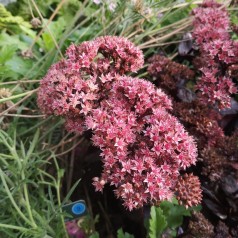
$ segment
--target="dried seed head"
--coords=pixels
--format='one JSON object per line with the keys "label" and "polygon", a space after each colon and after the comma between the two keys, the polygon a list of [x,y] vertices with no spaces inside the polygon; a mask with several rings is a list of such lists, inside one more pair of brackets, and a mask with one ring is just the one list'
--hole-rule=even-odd
{"label": "dried seed head", "polygon": [[6,98],[11,96],[11,93],[9,89],[7,88],[0,88],[0,98]]}
{"label": "dried seed head", "polygon": [[134,6],[135,10],[138,12],[142,12],[143,10],[143,1],[141,0],[133,0],[131,1]]}
{"label": "dried seed head", "polygon": [[33,18],[30,23],[31,23],[32,27],[35,28],[39,28],[41,26],[41,22],[39,18]]}
{"label": "dried seed head", "polygon": [[33,54],[32,50],[30,49],[25,50],[21,51],[21,56],[26,59],[29,59],[34,57]]}
{"label": "dried seed head", "polygon": [[[12,94],[9,89],[5,88],[1,88],[0,91],[0,98],[7,98],[11,96]],[[12,105],[12,102],[11,101],[7,101],[5,102],[0,104],[0,112],[4,111],[4,110]]]}
{"label": "dried seed head", "polygon": [[193,175],[194,174],[187,174],[187,173],[178,178],[177,185],[175,189],[178,201],[179,201],[179,204],[184,205],[186,208],[198,205],[201,202],[202,198],[202,194],[201,185],[198,177]]}

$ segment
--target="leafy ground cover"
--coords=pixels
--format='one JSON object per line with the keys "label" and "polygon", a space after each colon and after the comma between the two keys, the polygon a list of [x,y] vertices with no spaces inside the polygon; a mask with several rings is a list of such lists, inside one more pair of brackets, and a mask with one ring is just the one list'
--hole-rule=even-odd
{"label": "leafy ground cover", "polygon": [[[237,1],[222,1],[222,6],[211,0],[201,5],[203,1],[149,0],[144,1],[56,0],[23,0],[21,1],[5,1],[4,5],[0,4],[0,125],[0,208],[0,237],[13,237],[152,237],[237,237],[238,212],[237,201],[238,184],[237,149],[237,97],[236,93],[238,56],[237,32]],[[52,64],[65,59],[66,49],[71,45],[93,40],[99,36],[123,36],[144,52],[145,63],[137,73],[127,73],[127,76],[146,79],[165,92],[171,100],[174,108],[171,112],[180,122],[195,140],[198,150],[198,162],[185,171],[181,170],[181,184],[186,185],[185,190],[177,190],[178,197],[168,201],[157,201],[132,211],[125,209],[122,200],[115,197],[112,186],[106,185],[102,193],[96,191],[92,184],[93,178],[101,175],[103,164],[99,149],[92,144],[92,131],[88,130],[82,134],[69,132],[64,128],[64,118],[44,115],[37,105],[37,96],[40,81],[46,74]],[[66,204],[83,198],[87,203],[88,215],[76,221],[65,222],[66,213],[61,208]],[[186,208],[191,204],[184,202],[195,190],[188,183],[191,173],[199,177],[203,194],[202,205]]]}

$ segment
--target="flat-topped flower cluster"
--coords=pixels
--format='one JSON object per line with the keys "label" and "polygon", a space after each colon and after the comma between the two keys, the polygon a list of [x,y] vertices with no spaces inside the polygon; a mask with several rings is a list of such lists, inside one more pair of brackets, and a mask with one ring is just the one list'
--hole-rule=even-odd
{"label": "flat-topped flower cluster", "polygon": [[[146,203],[155,203],[162,200],[170,200],[177,192],[182,198],[181,193],[175,189],[179,180],[180,170],[185,169],[196,162],[197,149],[193,139],[184,129],[177,119],[168,112],[172,107],[171,102],[167,95],[151,83],[142,79],[125,76],[126,72],[135,72],[143,66],[143,53],[125,38],[119,37],[107,36],[98,38],[92,41],[85,42],[78,46],[71,45],[66,52],[67,58],[52,66],[41,82],[38,97],[38,105],[44,113],[65,117],[66,128],[70,131],[82,134],[86,130],[92,130],[93,134],[92,139],[94,145],[100,148],[103,164],[103,171],[100,178],[95,178],[93,183],[98,191],[102,191],[106,183],[115,186],[115,192],[116,196],[123,199],[125,207],[131,210],[142,206]],[[193,201],[186,204],[198,204],[201,200],[201,192],[198,182],[197,196],[188,196],[187,200]]]}

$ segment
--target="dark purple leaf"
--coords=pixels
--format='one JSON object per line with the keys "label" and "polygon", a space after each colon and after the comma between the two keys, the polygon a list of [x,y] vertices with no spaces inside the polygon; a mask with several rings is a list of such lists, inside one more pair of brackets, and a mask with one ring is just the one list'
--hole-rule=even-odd
{"label": "dark purple leaf", "polygon": [[191,102],[195,100],[196,98],[196,97],[195,93],[188,89],[184,87],[183,88],[179,88],[178,91],[177,95],[180,100],[184,102]]}
{"label": "dark purple leaf", "polygon": [[220,111],[221,115],[225,116],[226,115],[230,115],[237,114],[238,112],[238,102],[234,99],[232,97],[231,102],[231,108],[227,108]]}
{"label": "dark purple leaf", "polygon": [[192,38],[192,34],[188,32],[189,33],[187,33],[183,36],[183,40],[179,43],[178,49],[179,55],[184,56],[188,54],[190,54],[188,53],[192,50],[193,46]]}

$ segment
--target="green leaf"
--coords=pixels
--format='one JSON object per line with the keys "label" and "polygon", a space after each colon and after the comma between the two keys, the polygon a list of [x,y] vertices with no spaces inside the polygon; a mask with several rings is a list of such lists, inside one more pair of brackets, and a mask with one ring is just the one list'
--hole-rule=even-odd
{"label": "green leaf", "polygon": [[190,210],[198,212],[202,210],[202,206],[200,205],[196,205],[198,206],[195,206],[191,208],[190,209]]}
{"label": "green leaf", "polygon": [[17,32],[22,30],[28,34],[30,34],[34,35],[33,31],[29,31],[31,27],[31,24],[23,19],[21,16],[14,16],[8,11],[6,9],[1,3],[0,5],[0,29],[4,29],[4,28],[12,30],[10,31],[15,31]]}
{"label": "green leaf", "polygon": [[36,32],[30,29],[28,26],[24,25],[20,25],[19,27],[25,34],[29,35],[32,39],[35,38],[36,34]]}
{"label": "green leaf", "polygon": [[8,34],[4,32],[3,31],[0,35],[0,46],[2,46],[11,45],[9,46],[15,45],[19,48],[17,49],[24,50],[28,49],[29,44],[20,40],[20,35],[15,35],[11,36]]}
{"label": "green leaf", "polygon": [[183,207],[179,206],[174,206],[170,211],[170,212],[167,218],[168,226],[171,228],[176,228],[180,226],[181,225],[182,225],[183,220],[183,216],[184,216],[186,212],[185,213],[184,209],[187,210]]}
{"label": "green leaf", "polygon": [[183,216],[189,216],[191,215],[190,210],[185,208],[184,206],[178,205],[177,204],[176,200],[172,201],[174,202],[164,201],[160,204],[160,207],[163,211],[164,216],[165,215],[168,225],[170,228],[174,229],[182,225],[183,220]]}
{"label": "green leaf", "polygon": [[151,214],[150,212],[151,217],[149,221],[149,237],[151,238],[155,238],[160,237],[162,233],[167,226],[167,223],[166,218],[163,213],[163,210],[159,207],[152,206],[151,209]]}
{"label": "green leaf", "polygon": [[16,46],[18,45],[7,45],[3,46],[0,50],[0,64],[4,64],[4,63],[12,58],[16,51],[18,47]]}
{"label": "green leaf", "polygon": [[[43,40],[45,49],[46,51],[50,51],[51,49],[55,47],[54,41],[52,37],[52,34],[57,42],[57,40],[59,40],[66,26],[66,23],[62,17],[56,21],[52,21],[48,26],[48,28],[49,30],[46,29],[46,30],[42,35]],[[50,29],[50,33],[49,31]]]}
{"label": "green leaf", "polygon": [[60,13],[61,17],[63,17],[66,22],[72,22],[72,21],[75,16],[75,15],[79,9],[82,9],[83,5],[82,7],[83,3],[81,1],[75,0],[69,0],[67,1],[66,1],[62,8],[60,10],[59,15]]}
{"label": "green leaf", "polygon": [[32,141],[29,148],[27,152],[27,154],[25,158],[25,160],[28,160],[33,152],[38,143],[39,137],[39,129],[37,129]]}
{"label": "green leaf", "polygon": [[17,55],[17,49],[23,46],[21,41],[18,38],[12,37],[6,34],[1,34],[0,37],[0,46],[2,45],[2,47],[0,47],[0,76],[2,79],[10,79],[15,80],[21,77],[26,74],[28,70],[32,67],[33,63],[32,60],[23,59]]}
{"label": "green leaf", "polygon": [[99,234],[96,232],[95,232],[88,237],[90,238],[99,238]]}
{"label": "green leaf", "polygon": [[66,204],[71,196],[73,192],[74,192],[80,181],[80,178],[79,180],[75,182],[75,183],[71,188],[69,192],[68,192],[66,196],[62,202],[62,205]]}
{"label": "green leaf", "polygon": [[24,76],[32,66],[33,64],[32,60],[24,59],[16,55],[15,55],[8,61],[7,61],[5,65],[8,66],[11,71],[16,73],[18,75],[17,78],[21,76]]}
{"label": "green leaf", "polygon": [[11,16],[11,13],[8,11],[6,9],[1,3],[0,5],[0,18],[5,18]]}
{"label": "green leaf", "polygon": [[117,232],[117,238],[134,238],[134,235],[132,235],[126,232],[124,233],[121,227]]}

